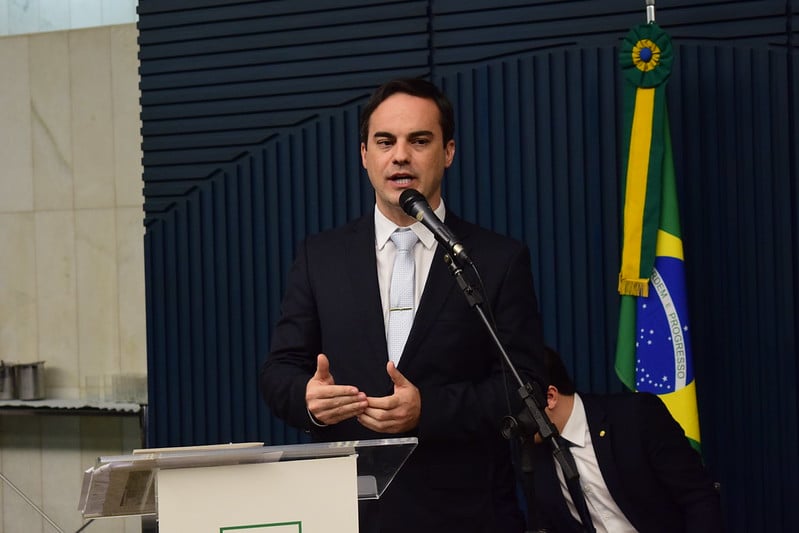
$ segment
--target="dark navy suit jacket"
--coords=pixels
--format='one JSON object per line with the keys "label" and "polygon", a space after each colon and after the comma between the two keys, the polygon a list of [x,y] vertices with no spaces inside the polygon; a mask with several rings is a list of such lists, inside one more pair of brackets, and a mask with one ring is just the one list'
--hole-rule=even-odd
{"label": "dark navy suit jacket", "polygon": [[[281,317],[273,333],[272,350],[262,369],[260,379],[262,393],[273,413],[293,426],[307,429],[316,441],[336,441],[407,436],[418,436],[419,444],[380,500],[361,507],[361,532],[451,531],[488,533],[521,531],[523,526],[516,501],[508,444],[499,436],[502,415],[519,411],[517,384],[503,366],[499,355],[476,311],[471,308],[444,260],[443,246],[438,246],[411,331],[398,368],[421,391],[421,418],[416,430],[406,435],[379,434],[366,429],[353,420],[318,428],[309,421],[304,397],[306,384],[314,371],[318,352],[327,354],[336,384],[353,384],[370,396],[387,396],[394,390],[386,371],[388,355],[376,266],[374,220],[372,213],[345,226],[308,238],[299,250],[289,277]],[[448,213],[445,223],[460,238],[477,267],[485,285],[485,306],[496,321],[498,336],[523,378],[528,381],[542,374],[542,335],[530,267],[529,249],[521,243],[470,224]]]}
{"label": "dark navy suit jacket", "polygon": [[[702,464],[700,456],[689,444],[682,429],[657,396],[645,392],[609,395],[579,394],[584,404],[593,445],[602,474],[611,495],[633,526],[641,533],[714,533],[723,531],[719,495]],[[539,525],[553,532],[579,532],[580,524],[571,517],[562,494],[552,458],[547,446],[535,446],[535,479],[536,511],[541,521]]]}

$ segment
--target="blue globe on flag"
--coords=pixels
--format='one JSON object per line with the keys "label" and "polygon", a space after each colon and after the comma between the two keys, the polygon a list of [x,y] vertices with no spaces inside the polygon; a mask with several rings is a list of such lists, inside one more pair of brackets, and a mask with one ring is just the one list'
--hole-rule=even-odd
{"label": "blue globe on flag", "polygon": [[683,261],[672,257],[660,256],[656,258],[654,271],[650,279],[649,296],[638,298],[636,337],[636,390],[654,393],[659,395],[679,391],[694,380],[691,360],[690,337]]}

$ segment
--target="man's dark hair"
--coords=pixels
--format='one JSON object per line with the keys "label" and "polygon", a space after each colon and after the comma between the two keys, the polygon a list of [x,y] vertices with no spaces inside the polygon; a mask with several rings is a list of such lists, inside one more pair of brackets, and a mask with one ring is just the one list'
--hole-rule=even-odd
{"label": "man's dark hair", "polygon": [[402,93],[421,98],[432,100],[437,106],[439,110],[439,119],[442,132],[444,145],[454,138],[454,129],[455,125],[453,109],[451,103],[445,94],[432,83],[420,78],[405,78],[392,80],[384,84],[377,89],[366,104],[361,113],[359,127],[360,141],[366,145],[368,139],[370,118],[375,109],[384,101],[391,96],[398,93]]}
{"label": "man's dark hair", "polygon": [[575,394],[576,390],[575,386],[571,379],[562,359],[556,350],[548,346],[545,346],[545,364],[549,379],[548,384],[556,387],[560,393],[569,396]]}

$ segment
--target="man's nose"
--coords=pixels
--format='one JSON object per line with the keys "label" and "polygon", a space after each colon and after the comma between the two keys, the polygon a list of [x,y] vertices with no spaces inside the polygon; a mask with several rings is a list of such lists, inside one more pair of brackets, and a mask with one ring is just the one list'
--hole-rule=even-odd
{"label": "man's nose", "polygon": [[404,165],[409,163],[410,156],[410,152],[408,144],[399,140],[395,145],[394,149],[393,158],[393,163],[399,165]]}

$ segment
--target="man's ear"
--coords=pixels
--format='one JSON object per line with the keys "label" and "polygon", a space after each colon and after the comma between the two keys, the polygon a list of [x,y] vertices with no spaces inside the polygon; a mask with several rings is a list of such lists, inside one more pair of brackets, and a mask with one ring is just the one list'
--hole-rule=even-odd
{"label": "man's ear", "polygon": [[454,139],[450,139],[445,146],[445,168],[449,168],[454,160],[455,150],[455,143]]}
{"label": "man's ear", "polygon": [[553,410],[556,406],[558,402],[559,398],[559,393],[558,388],[552,385],[547,386],[547,409]]}

